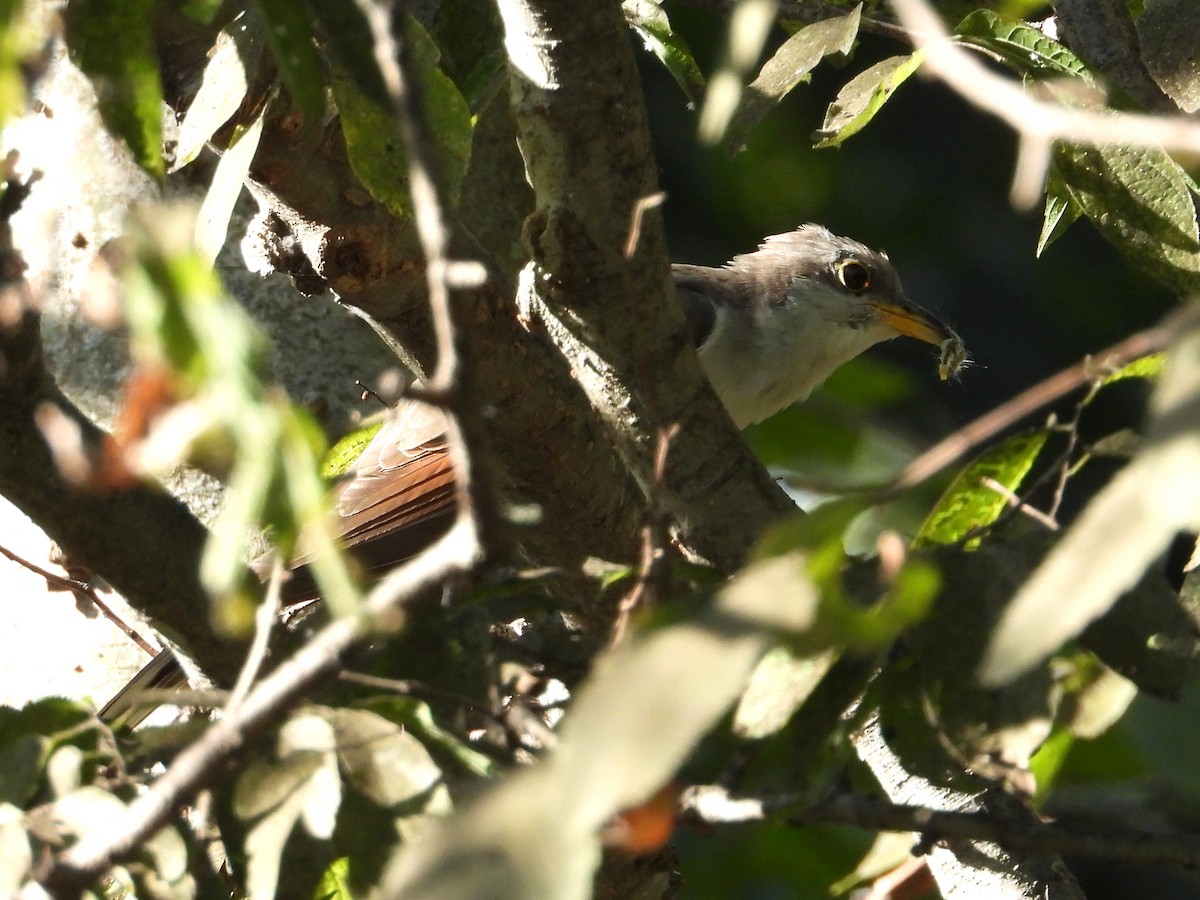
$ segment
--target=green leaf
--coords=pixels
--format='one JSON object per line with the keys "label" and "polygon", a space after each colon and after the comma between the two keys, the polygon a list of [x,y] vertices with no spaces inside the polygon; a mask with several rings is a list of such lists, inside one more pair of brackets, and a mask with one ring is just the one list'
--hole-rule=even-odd
{"label": "green leaf", "polygon": [[954,32],[966,42],[997,54],[1004,62],[1022,74],[1058,76],[1063,75],[1090,78],[1086,65],[1068,49],[1039,30],[1021,21],[1003,17],[989,10],[977,10],[966,15]]}
{"label": "green leaf", "polygon": [[123,0],[119,4],[103,0],[72,0],[67,9],[67,43],[73,62],[92,79],[97,93],[100,113],[107,127],[128,144],[137,163],[155,177],[162,177],[165,169],[162,151],[162,133],[163,97],[153,35],[155,0]]}
{"label": "green leaf", "polygon": [[1035,253],[1039,258],[1048,246],[1061,237],[1082,214],[1082,210],[1072,199],[1057,169],[1052,166],[1048,169],[1046,185],[1046,202],[1043,220],[1043,225]]}
{"label": "green leaf", "polygon": [[955,543],[971,532],[991,524],[1008,504],[1007,497],[984,483],[984,479],[990,479],[1010,491],[1016,491],[1038,456],[1049,434],[1044,429],[1015,435],[982,454],[958,474],[930,513],[915,538],[914,546]]}
{"label": "green leaf", "polygon": [[[413,212],[408,188],[407,152],[390,103],[377,101],[361,90],[339,65],[333,72],[333,88],[352,169],[372,196],[398,216],[407,217]],[[437,66],[438,50],[424,30],[412,17],[405,17],[404,36],[422,100],[422,111],[433,140],[437,179],[449,201],[456,204],[460,185],[470,157],[472,126],[469,108],[455,85]]]}
{"label": "green leaf", "polygon": [[775,108],[792,89],[809,78],[809,73],[826,55],[848,55],[858,34],[861,8],[861,3],[847,15],[826,19],[805,27],[787,40],[763,66],[756,78],[743,93],[726,132],[725,147],[732,152],[740,150],[750,129]]}
{"label": "green leaf", "polygon": [[327,453],[322,463],[321,474],[324,478],[333,479],[345,474],[358,458],[383,425],[384,419],[379,420],[351,432],[339,440]]}
{"label": "green leaf", "polygon": [[332,862],[326,869],[313,895],[313,900],[354,900],[354,895],[351,888],[350,873],[350,861],[348,857],[340,857]]}
{"label": "green leaf", "polygon": [[1167,286],[1184,294],[1200,289],[1200,247],[1191,182],[1178,164],[1162,150],[1126,147],[1089,147],[1059,144],[1053,150],[1052,165],[1070,197],[1113,245],[1135,264]]}
{"label": "green leaf", "polygon": [[1136,359],[1117,370],[1107,375],[1100,383],[1101,387],[1130,378],[1157,379],[1161,373],[1167,358],[1166,353],[1154,353]]}
{"label": "green leaf", "polygon": [[655,54],[684,93],[690,104],[697,104],[705,91],[705,81],[688,45],[682,36],[673,31],[666,13],[655,0],[624,0],[623,9],[627,23],[643,41],[646,49]]}
{"label": "green leaf", "polygon": [[325,103],[324,67],[314,45],[311,20],[305,11],[305,5],[289,0],[252,0],[252,6],[264,20],[267,40],[283,81],[293,99],[306,115],[317,116],[323,112]]}
{"label": "green leaf", "polygon": [[919,51],[910,55],[892,57],[881,62],[861,73],[844,86],[827,110],[823,125],[813,136],[816,149],[839,145],[865,127],[895,91],[920,67],[923,57]]}

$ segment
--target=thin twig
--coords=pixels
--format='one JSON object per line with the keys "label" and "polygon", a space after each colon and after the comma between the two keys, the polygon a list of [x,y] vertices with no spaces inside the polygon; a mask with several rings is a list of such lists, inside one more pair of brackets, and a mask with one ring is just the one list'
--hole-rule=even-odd
{"label": "thin twig", "polygon": [[659,431],[652,481],[648,488],[646,521],[642,531],[642,560],[637,582],[619,604],[609,645],[610,649],[618,645],[624,636],[631,613],[639,605],[665,592],[663,582],[667,574],[665,567],[668,538],[668,523],[660,502],[661,486],[665,478],[667,460],[671,442],[678,434],[680,426],[676,423]]}
{"label": "thin twig", "polygon": [[984,476],[979,480],[982,485],[1001,495],[1014,511],[1025,515],[1052,531],[1058,531],[1060,527],[1059,523],[1051,516],[1030,505],[1013,491],[990,476]]}
{"label": "thin twig", "polygon": [[468,295],[451,287],[478,287],[481,265],[449,260],[450,238],[444,204],[435,175],[436,165],[420,107],[420,100],[404,48],[396,46],[391,26],[393,3],[388,0],[355,0],[371,31],[375,57],[405,145],[414,222],[425,259],[426,280],[437,351],[436,367],[424,390],[412,390],[413,395],[447,407],[448,449],[454,469],[458,516],[470,522],[479,535],[478,543],[485,549],[491,546],[500,520],[485,481],[480,478],[474,452],[485,444],[486,428],[479,413],[471,401],[468,326],[472,312]]}
{"label": "thin twig", "polygon": [[631,222],[629,235],[624,250],[624,255],[627,259],[632,258],[640,241],[644,216],[649,211],[662,205],[665,201],[667,196],[665,192],[660,191],[638,199],[633,208],[631,215]]}
{"label": "thin twig", "polygon": [[1200,834],[1150,832],[1122,828],[1098,827],[1095,822],[1079,822],[1063,819],[1055,822],[1015,821],[985,812],[957,812],[886,801],[877,797],[846,793],[806,806],[803,795],[791,794],[763,797],[732,797],[722,787],[708,785],[687,789],[680,800],[686,819],[709,825],[731,824],[758,821],[774,814],[785,813],[787,823],[798,827],[819,824],[845,825],[873,831],[913,832],[933,841],[989,841],[1012,851],[1027,851],[1150,864],[1173,864],[1193,868],[1200,865]]}
{"label": "thin twig", "polygon": [[93,584],[68,576],[59,575],[44,569],[0,545],[0,554],[33,572],[46,580],[52,589],[65,590],[90,602],[114,625],[143,650],[153,657],[160,651],[131,627],[110,607],[101,599]]}
{"label": "thin twig", "polygon": [[228,715],[240,705],[248,694],[267,656],[271,634],[279,620],[281,604],[281,589],[287,569],[279,555],[274,553],[266,595],[256,610],[254,636],[246,658],[224,707],[224,714]]}
{"label": "thin twig", "polygon": [[1106,366],[1119,367],[1135,359],[1164,349],[1180,327],[1180,316],[1172,316],[1162,323],[1128,337],[1100,353],[1071,366],[1037,384],[943,439],[911,462],[882,494],[889,497],[915,486],[955,462],[974,449],[1027,416],[1091,381],[1098,369]]}

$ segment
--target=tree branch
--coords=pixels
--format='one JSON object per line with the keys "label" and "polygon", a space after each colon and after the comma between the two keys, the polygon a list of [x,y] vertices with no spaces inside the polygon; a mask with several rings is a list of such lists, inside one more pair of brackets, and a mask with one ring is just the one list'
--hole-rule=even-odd
{"label": "tree branch", "polygon": [[523,271],[518,296],[527,316],[538,323],[571,366],[624,465],[632,472],[643,495],[653,483],[657,427],[679,423],[659,495],[682,547],[726,569],[735,568],[768,522],[794,507],[750,453],[702,375],[670,283],[660,215],[655,209],[642,216],[640,243],[632,257],[623,254],[631,219],[641,200],[659,193],[648,128],[628,37],[618,4],[583,0],[499,0],[510,61],[512,103],[528,176],[536,194],[537,210],[525,227],[534,262]]}

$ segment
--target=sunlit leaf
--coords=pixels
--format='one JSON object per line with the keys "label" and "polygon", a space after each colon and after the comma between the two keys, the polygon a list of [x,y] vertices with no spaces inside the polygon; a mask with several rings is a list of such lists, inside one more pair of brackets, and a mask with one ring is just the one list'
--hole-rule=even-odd
{"label": "sunlit leaf", "polygon": [[920,67],[923,57],[919,51],[910,55],[892,57],[874,65],[854,78],[843,87],[827,110],[823,125],[813,136],[817,148],[837,146],[864,128],[898,88]]}
{"label": "sunlit leaf", "polygon": [[1018,19],[1005,18],[990,10],[976,10],[966,15],[954,32],[967,42],[991,51],[1021,73],[1089,77],[1086,65],[1067,48],[1038,29]]}
{"label": "sunlit leaf", "polygon": [[1158,378],[1162,371],[1167,358],[1165,353],[1154,353],[1136,359],[1104,377],[1100,386],[1106,386],[1113,383],[1131,378],[1140,378],[1153,380]]}
{"label": "sunlit leaf", "polygon": [[335,860],[325,870],[313,896],[313,900],[354,900],[350,877],[350,860],[346,857],[342,857]]}
{"label": "sunlit leaf", "polygon": [[314,46],[311,21],[307,15],[305,5],[291,0],[252,0],[252,7],[257,10],[264,20],[267,40],[283,81],[295,102],[307,115],[316,116],[323,112],[325,102],[324,81],[324,67]]}
{"label": "sunlit leaf", "polygon": [[705,80],[684,38],[673,30],[666,13],[657,0],[624,0],[623,8],[627,22],[643,41],[647,49],[655,54],[682,90],[690,103],[696,104],[703,95]]}
{"label": "sunlit leaf", "polygon": [[246,180],[262,134],[263,120],[261,114],[247,127],[236,132],[217,165],[209,188],[197,217],[196,234],[197,252],[212,265],[225,242],[234,208]]}
{"label": "sunlit leaf", "polygon": [[329,450],[322,463],[321,473],[324,478],[336,478],[346,473],[383,425],[383,419],[353,431],[342,438]]}
{"label": "sunlit leaf", "polygon": [[826,56],[849,53],[857,36],[861,9],[861,4],[845,15],[823,20],[803,28],[787,40],[763,66],[755,79],[745,90],[726,130],[725,143],[727,150],[736,151],[741,148],[750,129],[771,111],[799,84],[808,80],[810,71]]}
{"label": "sunlit leaf", "polygon": [[249,84],[256,76],[262,50],[262,35],[243,16],[220,32],[208,56],[200,86],[179,126],[174,169],[182,168],[194,160],[213,136],[242,106]]}
{"label": "sunlit leaf", "polygon": [[956,543],[970,533],[991,524],[1009,503],[1004,492],[986,483],[991,481],[1007,491],[1015,492],[1036,460],[1048,436],[1046,431],[1038,430],[1012,436],[980,456],[959,473],[930,513],[914,540],[915,546]]}
{"label": "sunlit leaf", "polygon": [[1172,289],[1187,293],[1200,288],[1200,247],[1191,182],[1178,163],[1162,150],[1127,147],[1089,147],[1059,144],[1054,147],[1052,166],[1073,203],[1079,207],[1114,246],[1141,268]]}
{"label": "sunlit leaf", "polygon": [[129,0],[114,4],[105,0],[72,0],[67,9],[67,41],[72,60],[91,77],[96,88],[100,112],[106,125],[127,144],[138,164],[153,175],[161,177],[165,170],[162,152],[162,127],[163,99],[153,33],[155,0]]}
{"label": "sunlit leaf", "polygon": [[1047,173],[1045,192],[1046,200],[1042,227],[1035,253],[1039,258],[1054,241],[1060,238],[1083,213],[1082,209],[1073,201],[1056,168],[1050,167]]}

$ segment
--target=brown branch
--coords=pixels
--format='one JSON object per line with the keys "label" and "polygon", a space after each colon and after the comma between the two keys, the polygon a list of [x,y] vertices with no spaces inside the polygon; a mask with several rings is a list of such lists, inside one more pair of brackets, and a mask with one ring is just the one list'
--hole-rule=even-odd
{"label": "brown branch", "polygon": [[538,207],[524,231],[534,259],[521,275],[517,299],[526,318],[539,327],[569,363],[613,449],[644,495],[653,483],[657,429],[677,421],[680,429],[661,486],[662,507],[684,552],[731,571],[736,568],[768,522],[795,508],[750,452],[702,376],[679,305],[672,294],[660,213],[652,209],[642,215],[637,246],[631,258],[624,255],[634,210],[659,193],[646,113],[626,28],[618,4],[576,0],[500,0],[510,62],[510,89],[518,136]]}
{"label": "brown branch", "polygon": [[1087,384],[1106,368],[1118,368],[1142,356],[1163,350],[1178,331],[1179,323],[1174,316],[1164,322],[1122,340],[1103,351],[1063,370],[1033,386],[943,439],[911,462],[885,491],[883,496],[891,496],[908,489],[934,475],[1027,416]]}

